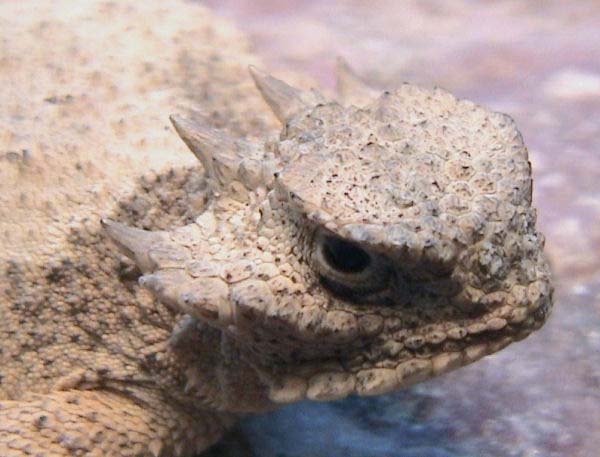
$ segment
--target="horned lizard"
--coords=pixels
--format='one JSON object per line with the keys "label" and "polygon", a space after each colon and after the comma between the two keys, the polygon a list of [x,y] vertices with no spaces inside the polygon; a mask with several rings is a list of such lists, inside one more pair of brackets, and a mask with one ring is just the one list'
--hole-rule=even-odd
{"label": "horned lizard", "polygon": [[[429,90],[407,83],[378,95],[341,64],[339,69],[340,103],[315,91],[302,91],[255,69],[250,70],[261,95],[283,125],[279,138],[258,142],[236,138],[202,120],[172,116],[173,127],[202,164],[206,176],[188,170],[184,178],[142,183],[137,192],[150,194],[162,186],[207,187],[209,197],[187,225],[147,230],[125,224],[149,209],[132,197],[102,221],[103,230],[81,227],[72,230],[70,242],[79,255],[58,259],[44,270],[51,285],[45,301],[22,284],[24,273],[16,262],[8,270],[10,303],[2,303],[2,399],[0,403],[0,454],[4,456],[82,455],[188,456],[208,448],[243,414],[261,412],[304,399],[327,401],[354,395],[379,395],[401,388],[475,361],[527,336],[545,322],[552,303],[552,285],[531,199],[532,183],[526,148],[511,118],[437,89]],[[47,372],[52,385],[45,391],[21,391],[29,371]],[[130,291],[125,297],[101,281],[114,276]],[[105,233],[129,260],[116,252]]]}

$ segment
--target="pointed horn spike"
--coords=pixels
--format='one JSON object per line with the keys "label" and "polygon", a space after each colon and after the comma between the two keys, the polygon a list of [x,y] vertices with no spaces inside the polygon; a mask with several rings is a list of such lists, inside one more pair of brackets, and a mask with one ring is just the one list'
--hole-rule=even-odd
{"label": "pointed horn spike", "polygon": [[188,147],[201,162],[207,174],[223,184],[232,179],[236,174],[244,152],[250,147],[242,141],[237,141],[230,137],[224,132],[202,124],[189,120],[177,115],[171,115],[170,119],[176,131]]}
{"label": "pointed horn spike", "polygon": [[148,253],[151,247],[164,240],[164,232],[153,232],[135,228],[107,219],[102,219],[101,224],[107,234],[115,243],[123,254],[135,261],[139,268],[143,271],[149,271],[152,267],[152,263],[148,255]]}
{"label": "pointed horn spike", "polygon": [[377,98],[378,92],[370,86],[358,76],[345,59],[340,56],[336,59],[337,91],[341,99],[347,103],[352,103],[360,105],[364,105]]}
{"label": "pointed horn spike", "polygon": [[177,115],[171,115],[169,118],[176,131],[187,146],[201,162],[208,173],[211,174],[213,170],[212,161],[216,151],[227,148],[230,144],[219,131],[208,126],[189,120]]}
{"label": "pointed horn spike", "polygon": [[301,91],[276,78],[261,71],[253,66],[249,66],[249,71],[257,87],[265,100],[278,119],[284,124],[296,113],[307,107],[307,103],[303,102],[303,95]]}

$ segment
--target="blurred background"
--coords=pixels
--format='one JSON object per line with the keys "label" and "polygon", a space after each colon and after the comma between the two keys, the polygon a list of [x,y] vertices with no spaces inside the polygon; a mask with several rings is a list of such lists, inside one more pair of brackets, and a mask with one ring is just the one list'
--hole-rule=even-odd
{"label": "blurred background", "polygon": [[246,420],[208,455],[214,456],[298,457],[303,456],[360,456],[437,457],[456,456],[591,457],[599,455],[600,443],[600,1],[426,0],[323,1],[207,0],[199,2],[228,18],[249,35],[255,51],[273,73],[295,71],[309,75],[322,86],[333,90],[335,56],[344,56],[363,77],[377,87],[390,88],[405,80],[425,86],[436,85],[514,117],[524,136],[534,169],[534,198],[539,211],[539,227],[547,239],[547,250],[556,274],[555,310],[546,326],[526,340],[476,364],[393,395],[369,399],[352,399],[330,404],[305,403],[288,407],[275,413]]}

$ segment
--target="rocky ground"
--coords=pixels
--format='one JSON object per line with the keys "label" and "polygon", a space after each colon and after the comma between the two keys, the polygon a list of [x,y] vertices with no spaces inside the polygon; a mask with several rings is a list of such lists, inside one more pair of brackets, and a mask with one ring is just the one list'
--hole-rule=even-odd
{"label": "rocky ground", "polygon": [[247,32],[257,53],[273,71],[299,71],[311,75],[323,85],[332,88],[334,57],[342,54],[366,79],[384,88],[406,80],[426,85],[437,85],[511,115],[520,127],[529,147],[535,175],[535,200],[539,209],[539,226],[547,237],[547,249],[556,273],[557,294],[554,313],[545,328],[525,341],[469,367],[385,398],[349,400],[332,404],[299,404],[267,416],[249,419],[216,450],[214,455],[247,455],[246,448],[259,457],[294,456],[524,456],[596,456],[600,445],[600,44],[600,4],[596,1],[466,1],[327,1],[211,0],[203,2]]}

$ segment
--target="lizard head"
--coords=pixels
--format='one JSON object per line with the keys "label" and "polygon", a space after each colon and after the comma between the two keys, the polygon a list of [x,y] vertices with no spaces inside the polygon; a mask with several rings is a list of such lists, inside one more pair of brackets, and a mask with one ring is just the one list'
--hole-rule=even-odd
{"label": "lizard head", "polygon": [[[543,324],[553,303],[550,272],[543,254],[543,236],[536,231],[530,164],[522,138],[511,119],[440,90],[427,90],[407,83],[358,107],[326,100],[318,92],[302,92],[270,76],[251,70],[258,89],[284,126],[278,139],[259,144],[230,138],[226,133],[180,117],[171,117],[176,130],[202,163],[213,192],[209,205],[193,224],[166,232],[149,232],[106,221],[106,231],[143,271],[140,282],[166,304],[224,332],[237,342],[243,356],[262,374],[274,402],[288,402],[306,398],[329,401],[355,393],[366,395],[385,393],[472,362],[528,335]],[[358,84],[349,95],[370,92]],[[352,75],[346,74],[345,87],[352,89]]]}

